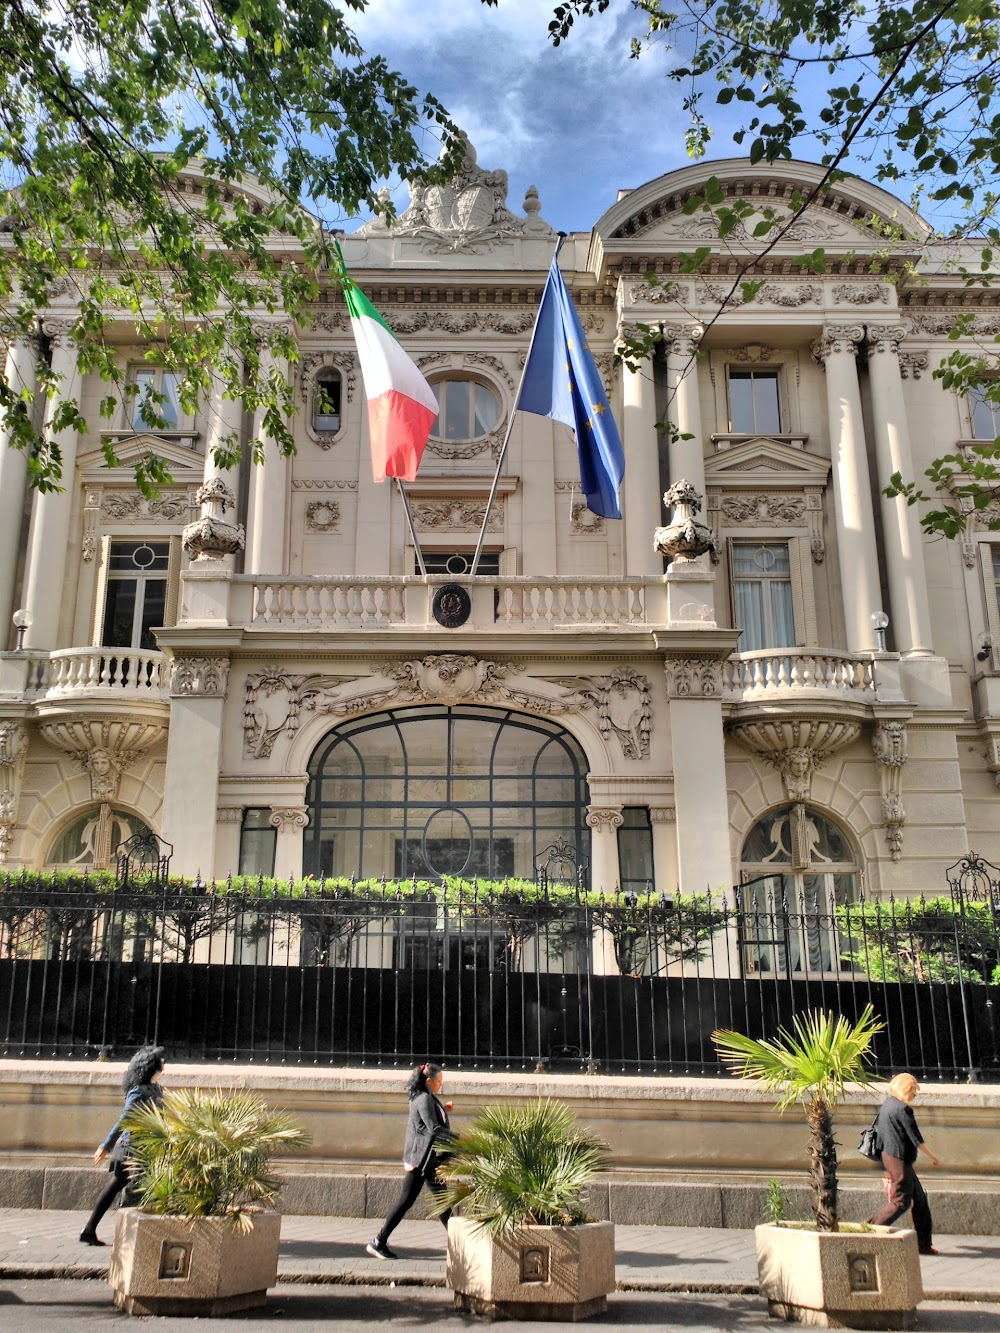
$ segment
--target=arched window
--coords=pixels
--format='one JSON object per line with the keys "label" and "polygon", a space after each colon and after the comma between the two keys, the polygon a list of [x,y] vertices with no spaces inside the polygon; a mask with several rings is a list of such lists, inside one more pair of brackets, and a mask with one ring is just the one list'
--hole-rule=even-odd
{"label": "arched window", "polygon": [[562,839],[576,849],[578,861],[589,860],[589,832],[586,827],[588,761],[575,738],[551,721],[509,711],[471,706],[428,706],[395,710],[341,724],[318,745],[310,761],[307,793],[310,821],[305,835],[304,870],[316,876],[403,877],[530,877],[546,849]]}
{"label": "arched window", "polygon": [[501,408],[498,396],[490,386],[478,380],[456,378],[439,380],[430,385],[439,405],[439,414],[430,431],[433,437],[447,441],[472,440],[486,435],[495,427],[500,418]]}
{"label": "arched window", "polygon": [[[50,865],[86,869],[94,867],[101,813],[101,808],[93,808],[80,815],[57,835],[49,852],[46,863]],[[141,819],[130,813],[114,809],[110,813],[111,823],[110,849],[113,857],[118,846],[137,833],[151,834],[151,830]]]}
{"label": "arched window", "polygon": [[340,430],[341,422],[342,398],[342,382],[340,372],[331,368],[325,368],[318,373],[314,384],[312,421],[314,430],[321,433],[332,434]]}
{"label": "arched window", "polygon": [[747,835],[741,859],[742,929],[745,965],[749,971],[806,974],[850,971],[850,963],[843,962],[835,909],[855,898],[861,869],[845,834],[830,819],[800,803],[779,807],[760,820]]}

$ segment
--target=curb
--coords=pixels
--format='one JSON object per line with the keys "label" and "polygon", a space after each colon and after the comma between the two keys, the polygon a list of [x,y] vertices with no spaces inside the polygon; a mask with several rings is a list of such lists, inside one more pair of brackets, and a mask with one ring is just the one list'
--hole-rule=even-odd
{"label": "curb", "polygon": [[[444,1289],[447,1285],[444,1277],[403,1273],[393,1276],[388,1273],[278,1271],[277,1285],[308,1285],[435,1288]],[[745,1282],[622,1279],[616,1283],[616,1292],[631,1292],[753,1296],[758,1295],[758,1284]],[[85,1264],[0,1264],[0,1278],[20,1280],[70,1279],[81,1280],[107,1279],[108,1266]],[[925,1289],[924,1302],[938,1302],[1000,1304],[1000,1290],[941,1289]]]}

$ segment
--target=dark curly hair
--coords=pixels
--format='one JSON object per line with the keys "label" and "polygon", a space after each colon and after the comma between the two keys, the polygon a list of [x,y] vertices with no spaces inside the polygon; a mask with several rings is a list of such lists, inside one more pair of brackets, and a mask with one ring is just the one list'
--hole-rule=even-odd
{"label": "dark curly hair", "polygon": [[123,1089],[126,1094],[133,1089],[150,1083],[154,1075],[164,1068],[165,1048],[158,1046],[144,1046],[133,1055],[123,1077]]}
{"label": "dark curly hair", "polygon": [[417,1066],[410,1076],[407,1085],[407,1091],[410,1102],[420,1094],[427,1091],[428,1082],[444,1071],[440,1065],[428,1062]]}

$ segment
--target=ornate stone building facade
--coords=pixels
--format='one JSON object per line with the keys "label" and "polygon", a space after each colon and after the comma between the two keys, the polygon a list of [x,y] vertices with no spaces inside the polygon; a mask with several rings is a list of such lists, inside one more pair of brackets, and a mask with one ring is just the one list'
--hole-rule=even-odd
{"label": "ornate stone building facade", "polygon": [[[173,868],[188,874],[532,876],[540,866],[583,867],[593,887],[702,891],[749,877],[817,901],[867,891],[939,893],[945,867],[970,849],[1000,861],[1000,535],[979,522],[960,543],[923,541],[916,511],[880,495],[892,472],[917,476],[933,457],[998,433],[989,405],[945,393],[931,373],[951,349],[956,306],[972,313],[968,343],[1000,329],[1000,299],[990,290],[967,293],[923,240],[927,227],[881,189],[855,182],[836,187],[750,272],[764,283],[749,300],[736,279],[754,249],[752,220],[720,243],[712,220],[683,208],[711,174],[732,191],[776,206],[819,174],[805,163],[752,168],[742,159],[686,168],[627,192],[587,232],[570,235],[559,256],[621,426],[627,460],[621,523],[590,514],[579,492],[574,440],[566,427],[518,414],[475,579],[467,574],[555,240],[532,189],[518,212],[508,205],[505,173],[480,168],[472,151],[452,187],[418,188],[393,229],[372,222],[342,239],[348,266],[437,390],[441,412],[410,499],[428,574],[421,576],[396,491],[371,482],[364,397],[344,305],[332,285],[298,337],[296,455],[221,476],[211,463],[212,440],[236,428],[250,443],[258,423],[218,393],[192,418],[172,408],[170,375],[152,369],[127,322],[110,326],[123,361],[165,393],[173,429],[151,437],[139,414],[113,423],[122,469],[108,470],[97,438],[62,432],[65,492],[30,495],[21,454],[0,450],[0,625],[27,611],[0,655],[0,858],[5,868],[106,864],[125,835],[147,826],[174,844]],[[39,355],[49,356],[96,421],[100,383],[78,382],[64,309],[39,311],[39,338],[7,347],[8,371],[32,385]],[[151,502],[136,492],[128,462],[151,445],[169,460],[174,480]],[[655,330],[653,350],[634,373],[615,357],[618,338],[637,324]],[[888,248],[865,219],[893,214],[911,239]],[[793,258],[822,245],[829,271],[806,280]],[[701,245],[711,254],[696,276],[684,273],[682,257]],[[866,249],[879,249],[882,273],[873,277]]]}

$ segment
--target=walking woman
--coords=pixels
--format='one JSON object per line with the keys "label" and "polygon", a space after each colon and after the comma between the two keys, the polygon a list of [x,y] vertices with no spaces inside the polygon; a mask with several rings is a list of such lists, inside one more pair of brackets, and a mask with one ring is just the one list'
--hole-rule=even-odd
{"label": "walking woman", "polygon": [[158,1082],[164,1068],[164,1047],[145,1046],[135,1053],[130,1061],[123,1078],[125,1097],[124,1109],[117,1122],[94,1154],[94,1162],[97,1166],[110,1155],[109,1170],[113,1177],[98,1199],[93,1211],[79,1238],[82,1243],[94,1246],[105,1245],[97,1236],[97,1226],[119,1193],[128,1188],[129,1178],[127,1163],[130,1133],[122,1127],[125,1119],[134,1110],[145,1105],[161,1103],[163,1094]]}
{"label": "walking woman", "polygon": [[926,1193],[913,1168],[919,1152],[923,1152],[935,1167],[940,1166],[940,1160],[925,1143],[917,1125],[911,1105],[919,1089],[918,1081],[911,1073],[900,1073],[889,1082],[889,1094],[879,1111],[875,1124],[877,1140],[881,1147],[883,1165],[886,1175],[887,1202],[869,1221],[873,1224],[890,1225],[912,1207],[912,1219],[921,1255],[934,1255],[938,1253],[932,1242],[932,1219]]}
{"label": "walking woman", "polygon": [[[398,1256],[387,1245],[391,1234],[415,1202],[424,1184],[436,1195],[442,1193],[445,1187],[437,1178],[437,1169],[442,1156],[441,1149],[453,1140],[448,1114],[452,1107],[452,1102],[440,1102],[439,1095],[443,1086],[443,1070],[436,1064],[426,1063],[417,1067],[408,1081],[409,1111],[403,1158],[405,1172],[400,1194],[395,1205],[377,1234],[366,1247],[368,1253],[381,1259],[394,1259]],[[446,1211],[439,1217],[446,1228],[450,1212]]]}

